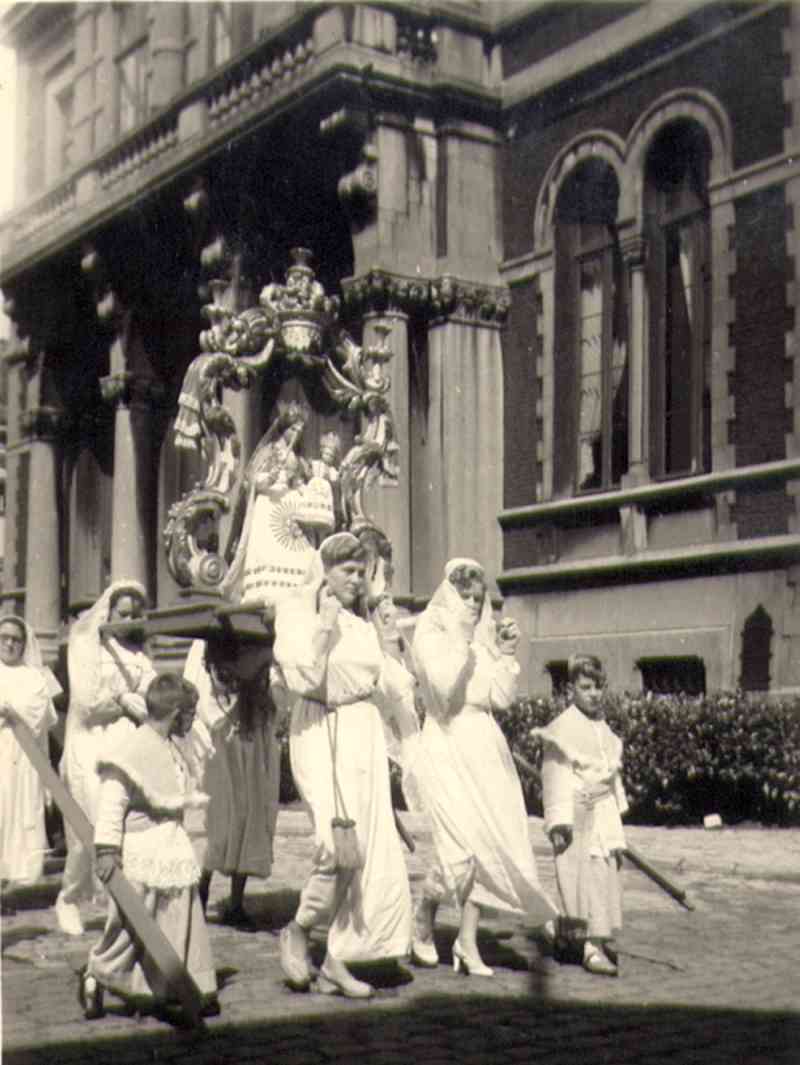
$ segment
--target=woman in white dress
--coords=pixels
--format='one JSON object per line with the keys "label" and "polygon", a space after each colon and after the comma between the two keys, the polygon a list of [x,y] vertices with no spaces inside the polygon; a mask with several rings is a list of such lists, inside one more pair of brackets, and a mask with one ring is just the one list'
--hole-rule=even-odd
{"label": "woman in white dress", "polygon": [[[94,826],[96,818],[100,781],[96,768],[97,760],[124,732],[133,730],[146,716],[144,695],[155,674],[152,664],[137,642],[120,637],[102,637],[101,626],[108,622],[135,622],[143,613],[146,599],[143,585],[131,580],[121,580],[111,584],[93,606],[79,617],[71,629],[68,645],[68,667],[70,691],[61,774],[68,789]],[[78,903],[92,899],[96,887],[92,867],[92,855],[66,825],[67,855],[60,893],[56,901],[56,916],[61,930],[70,935],[80,935],[84,930]]]}
{"label": "woman in white dress", "polygon": [[520,633],[514,621],[505,620],[496,633],[483,568],[472,559],[452,559],[446,566],[445,577],[417,623],[412,650],[426,712],[420,755],[413,775],[432,824],[438,866],[427,876],[415,914],[414,959],[425,966],[439,962],[433,939],[433,923],[438,902],[448,896],[460,904],[462,912],[458,936],[452,947],[454,970],[464,967],[469,974],[492,976],[494,971],[482,962],[476,941],[481,907],[525,915],[535,927],[557,914],[557,909],[540,886],[528,832],[528,821],[520,784],[509,747],[492,713],[507,711],[515,698],[519,668],[515,655]]}
{"label": "woman in white dress", "polygon": [[[321,545],[305,585],[277,606],[272,689],[276,703],[290,712],[290,755],[295,784],[311,811],[316,844],[311,874],[304,885],[295,917],[281,933],[280,956],[287,982],[295,991],[309,988],[312,977],[308,948],[311,929],[328,923],[327,951],[315,985],[323,993],[365,998],[374,993],[371,985],[352,976],[347,964],[407,956],[411,939],[411,900],[406,866],[393,816],[384,728],[388,727],[395,736],[413,738],[418,730],[411,675],[394,659],[383,653],[375,627],[362,616],[367,553],[354,535],[344,532],[328,537]],[[353,821],[361,862],[347,862],[343,848],[338,849],[334,820]]]}
{"label": "woman in white dress", "polygon": [[[12,725],[13,717],[19,718],[30,728],[43,750],[47,752],[48,732],[58,722],[51,698],[61,690],[54,676],[43,666],[38,642],[31,628],[20,617],[8,615],[0,619],[0,773],[0,883],[4,888],[7,882],[32,882],[41,876],[47,844],[44,816],[45,808],[45,790],[36,771],[16,739]],[[4,915],[13,912],[12,905],[3,903]]]}

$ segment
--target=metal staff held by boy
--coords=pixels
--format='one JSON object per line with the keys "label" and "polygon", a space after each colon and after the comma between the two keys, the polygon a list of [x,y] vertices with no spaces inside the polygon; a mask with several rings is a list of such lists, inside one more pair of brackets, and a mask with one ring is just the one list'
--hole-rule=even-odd
{"label": "metal staff held by boy", "polygon": [[685,891],[678,887],[656,870],[633,848],[627,847],[622,850],[623,856],[634,866],[665,892],[688,910],[693,911],[694,907],[689,901]]}

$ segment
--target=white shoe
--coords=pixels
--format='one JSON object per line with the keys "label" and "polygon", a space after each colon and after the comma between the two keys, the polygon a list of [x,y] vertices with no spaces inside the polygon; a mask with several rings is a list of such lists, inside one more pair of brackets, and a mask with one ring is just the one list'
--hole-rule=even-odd
{"label": "white shoe", "polygon": [[61,930],[66,934],[73,936],[81,936],[84,932],[84,926],[81,917],[79,907],[74,903],[68,903],[59,894],[55,904],[55,911],[58,924]]}

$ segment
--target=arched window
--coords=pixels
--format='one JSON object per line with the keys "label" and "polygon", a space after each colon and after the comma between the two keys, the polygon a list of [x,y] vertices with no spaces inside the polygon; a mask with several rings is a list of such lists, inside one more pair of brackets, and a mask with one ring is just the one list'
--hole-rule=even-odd
{"label": "arched window", "polygon": [[741,648],[741,671],[739,683],[743,691],[768,691],[770,686],[770,666],[772,654],[772,643],[774,631],[771,617],[761,604],[745,620],[742,631]]}
{"label": "arched window", "polygon": [[617,486],[628,465],[628,356],[625,278],[616,225],[619,191],[615,171],[601,160],[590,160],[580,165],[561,187],[555,213],[556,274],[555,371],[556,408],[554,414],[555,489],[559,495]]}
{"label": "arched window", "polygon": [[697,123],[679,119],[660,130],[649,152],[646,165],[645,224],[650,244],[648,275],[651,333],[651,426],[652,472],[656,477],[696,473],[710,468],[710,246],[708,188],[710,146],[706,132]]}

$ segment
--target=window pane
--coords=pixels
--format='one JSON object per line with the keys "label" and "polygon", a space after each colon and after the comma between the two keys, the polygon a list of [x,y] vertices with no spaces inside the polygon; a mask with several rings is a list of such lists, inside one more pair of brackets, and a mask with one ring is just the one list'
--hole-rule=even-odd
{"label": "window pane", "polygon": [[220,65],[230,59],[232,54],[232,3],[215,3],[212,18],[212,66]]}
{"label": "window pane", "polygon": [[579,308],[580,324],[578,442],[578,484],[583,490],[598,485],[602,477],[602,360],[604,296],[603,292],[602,255],[581,263]]}
{"label": "window pane", "polygon": [[145,47],[143,46],[134,50],[118,62],[119,96],[119,129],[122,134],[130,130],[146,117],[147,105],[147,79]]}
{"label": "window pane", "polygon": [[666,473],[691,470],[693,448],[691,414],[692,410],[692,352],[694,344],[692,303],[695,280],[695,259],[690,225],[669,227],[666,236],[667,258],[667,300],[665,388],[665,431]]}

